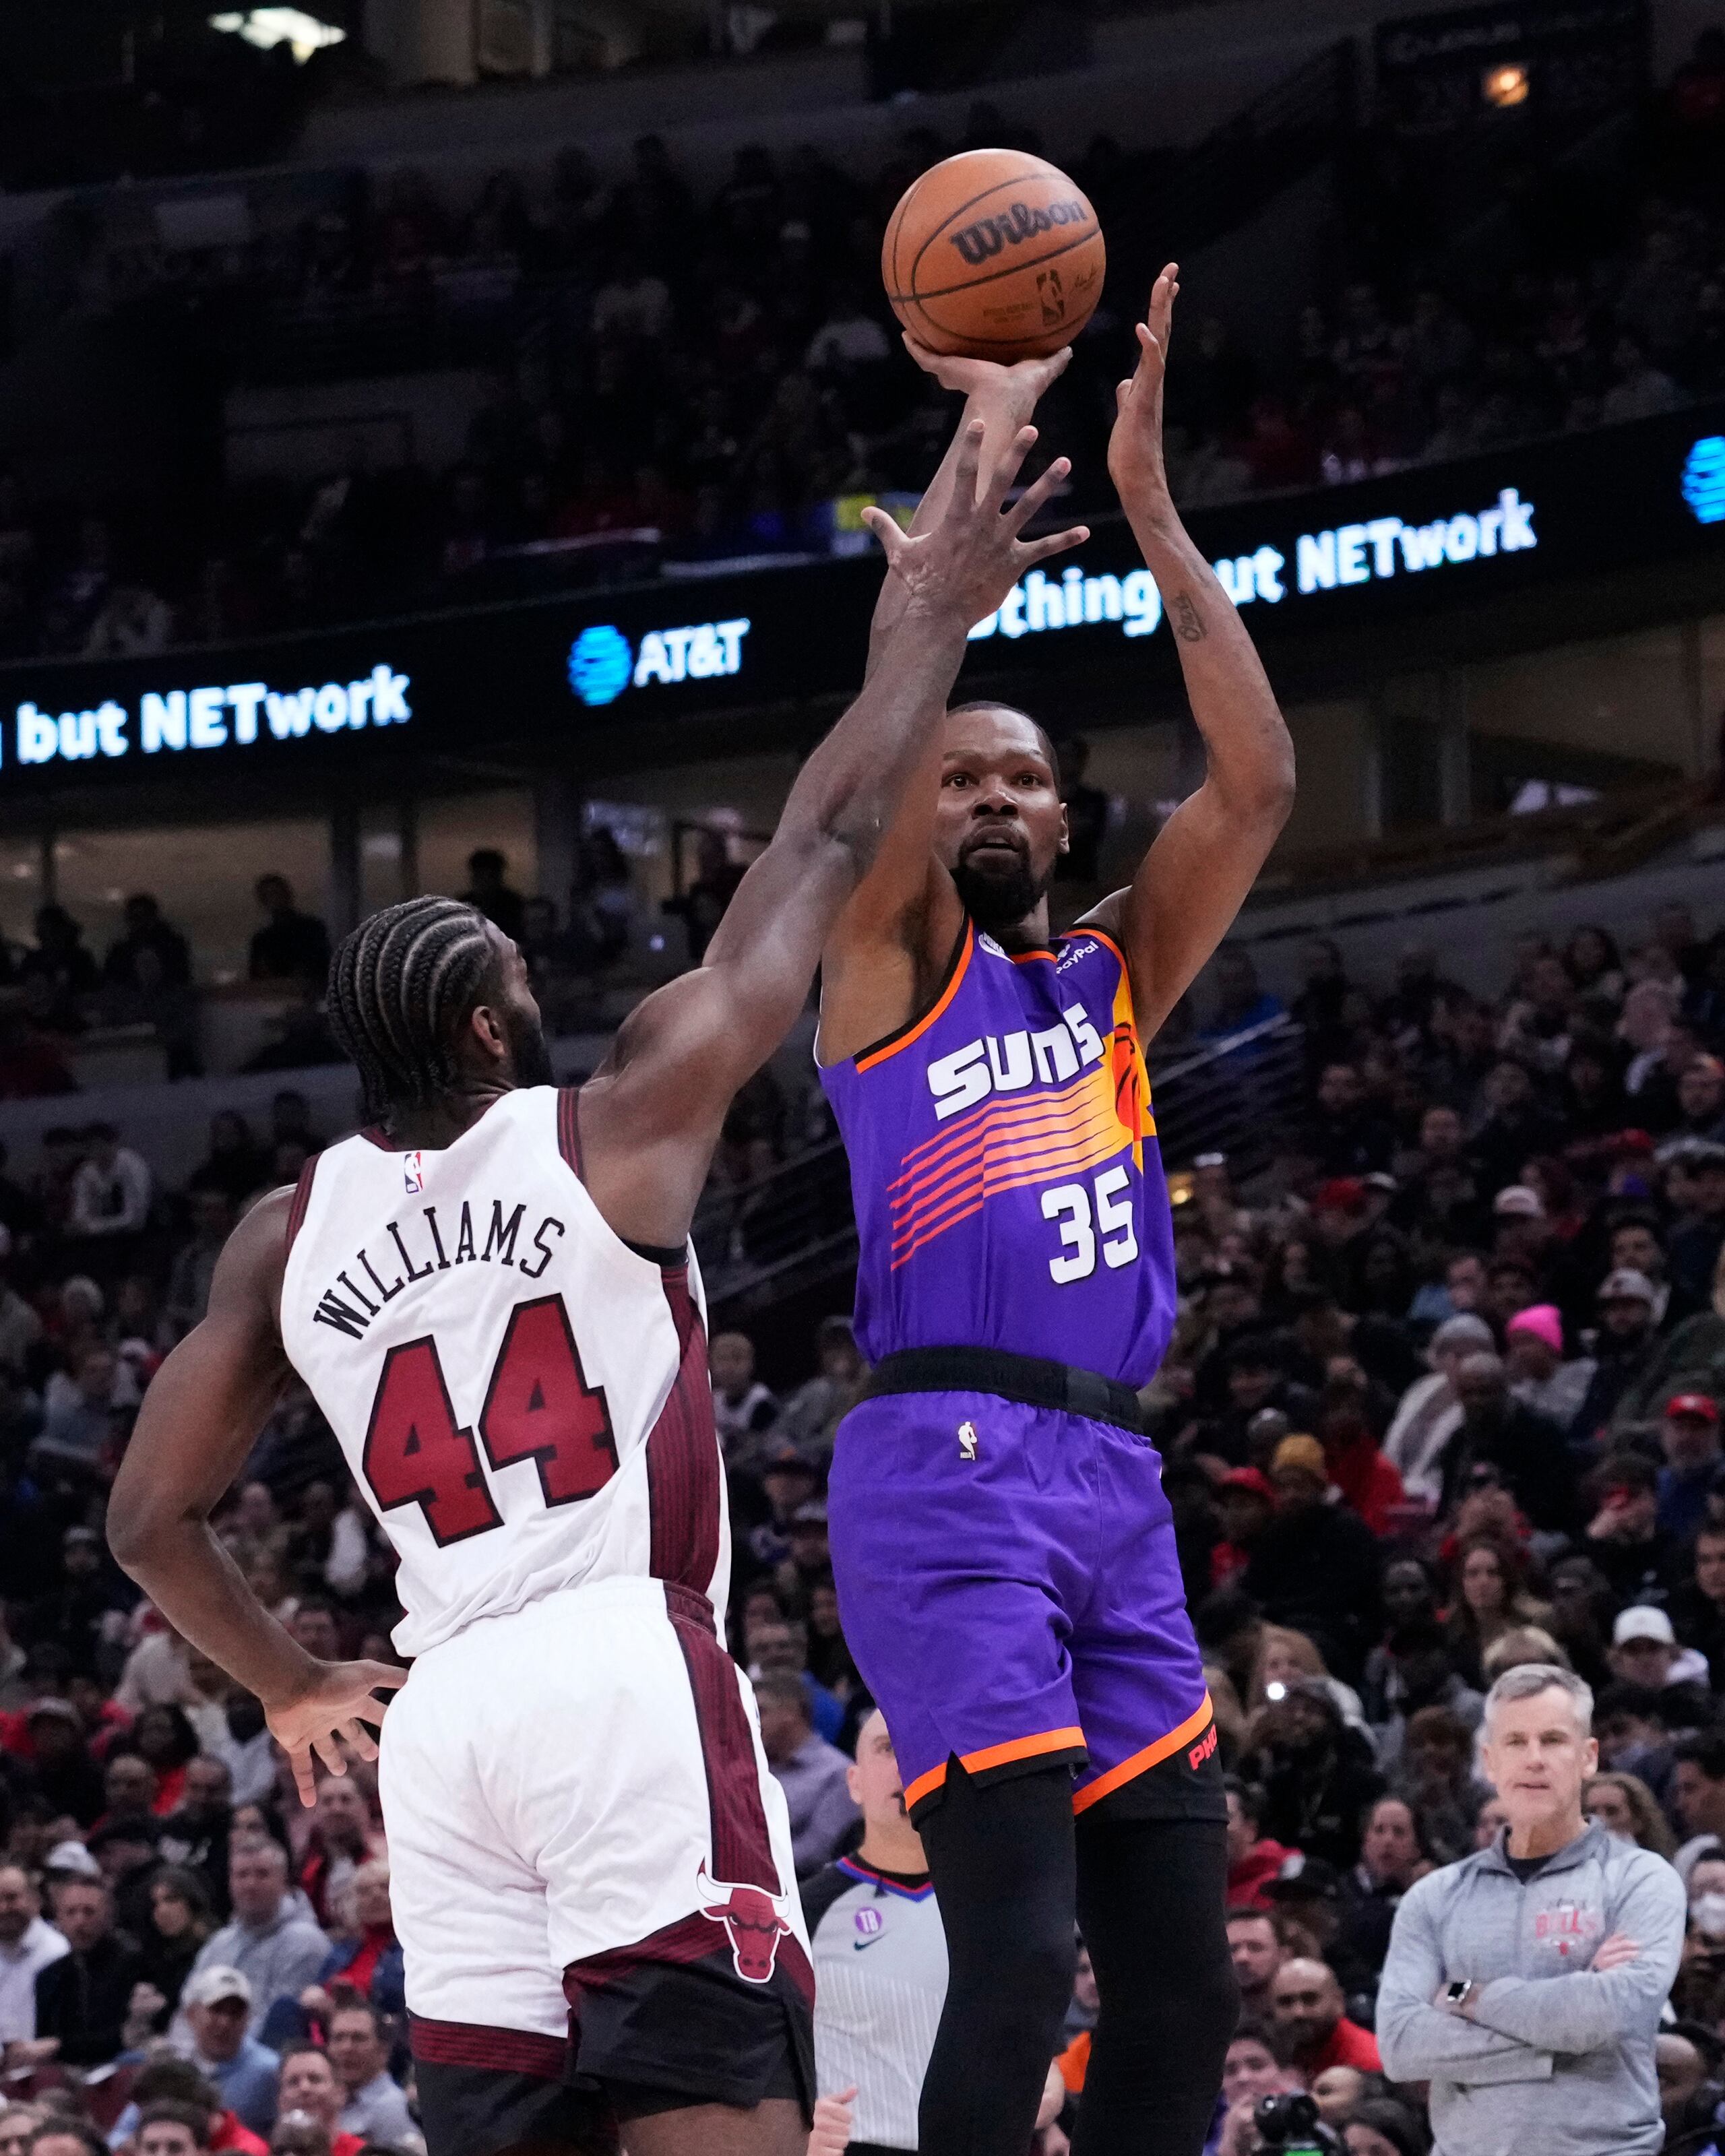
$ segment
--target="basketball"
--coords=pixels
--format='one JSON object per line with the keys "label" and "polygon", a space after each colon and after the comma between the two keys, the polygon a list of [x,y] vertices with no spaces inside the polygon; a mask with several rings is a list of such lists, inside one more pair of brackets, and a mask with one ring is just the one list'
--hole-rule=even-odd
{"label": "basketball", "polygon": [[1106,260],[1103,237],[1092,205],[1069,177],[1043,159],[1015,150],[980,149],[953,155],[930,168],[909,187],[893,211],[882,244],[882,273],[887,295],[899,321],[913,337],[935,352],[1010,362],[1048,355],[1072,341],[1088,321],[1101,296]]}

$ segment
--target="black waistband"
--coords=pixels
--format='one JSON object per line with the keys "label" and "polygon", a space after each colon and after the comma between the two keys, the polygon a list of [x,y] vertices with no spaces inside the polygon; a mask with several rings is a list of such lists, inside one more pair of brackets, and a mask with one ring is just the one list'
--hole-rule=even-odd
{"label": "black waistband", "polygon": [[861,1397],[920,1392],[983,1391],[1027,1404],[1052,1409],[1114,1424],[1139,1435],[1143,1433],[1143,1415],[1136,1393],[1128,1386],[1081,1368],[988,1348],[943,1347],[899,1351],[886,1357],[872,1369]]}

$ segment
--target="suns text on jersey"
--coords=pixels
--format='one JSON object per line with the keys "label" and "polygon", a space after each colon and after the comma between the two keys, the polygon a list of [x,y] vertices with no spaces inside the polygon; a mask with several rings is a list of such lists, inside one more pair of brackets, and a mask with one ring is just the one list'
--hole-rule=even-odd
{"label": "suns text on jersey", "polygon": [[[525,1279],[537,1280],[557,1254],[556,1245],[567,1232],[562,1219],[545,1214],[530,1239],[523,1241],[526,1204],[518,1203],[506,1214],[504,1200],[480,1201],[461,1203],[458,1216],[439,1215],[434,1204],[387,1224],[323,1291],[311,1319],[359,1339],[382,1308],[413,1284],[444,1270],[470,1263],[511,1265]],[[385,1261],[381,1274],[369,1251],[373,1245]]]}

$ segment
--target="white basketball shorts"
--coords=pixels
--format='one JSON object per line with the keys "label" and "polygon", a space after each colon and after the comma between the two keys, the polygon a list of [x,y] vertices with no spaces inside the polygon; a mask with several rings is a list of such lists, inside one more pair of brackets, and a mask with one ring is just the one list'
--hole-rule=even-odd
{"label": "white basketball shorts", "polygon": [[414,2055],[427,2064],[682,2087],[700,2100],[752,2102],[771,2083],[764,2062],[785,2022],[800,2053],[814,1987],[783,1793],[767,1768],[749,1683],[719,1643],[706,1599],[661,1580],[616,1578],[552,1594],[516,1614],[480,1620],[419,1658],[383,1720],[380,1783]]}

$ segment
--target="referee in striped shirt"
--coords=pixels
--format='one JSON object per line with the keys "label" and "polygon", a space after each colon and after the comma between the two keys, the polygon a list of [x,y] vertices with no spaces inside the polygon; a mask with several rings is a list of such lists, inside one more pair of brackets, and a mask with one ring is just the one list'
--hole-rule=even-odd
{"label": "referee in striped shirt", "polygon": [[922,1844],[906,1816],[901,1776],[884,1718],[876,1710],[861,1725],[848,1785],[864,1816],[864,1834],[859,1849],[814,1876],[801,1888],[816,1975],[815,2046],[819,2092],[830,2096],[856,2087],[850,2156],[901,2156],[917,2148],[919,2097],[947,1989],[947,1964],[944,1937]]}

